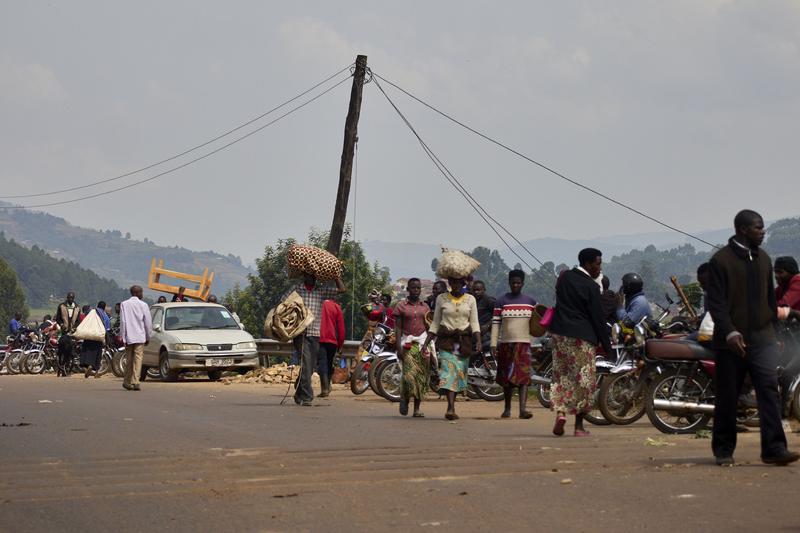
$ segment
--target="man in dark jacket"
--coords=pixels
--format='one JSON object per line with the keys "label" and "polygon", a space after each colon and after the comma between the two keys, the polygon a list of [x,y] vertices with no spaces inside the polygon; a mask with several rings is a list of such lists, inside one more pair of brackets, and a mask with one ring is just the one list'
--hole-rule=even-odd
{"label": "man in dark jacket", "polygon": [[736,215],[734,223],[736,233],[727,245],[714,254],[709,263],[708,307],[714,321],[714,346],[716,353],[716,395],[712,447],[718,465],[734,465],[733,455],[736,445],[736,416],[738,396],[746,373],[750,374],[757,395],[761,434],[761,458],[764,463],[784,465],[800,459],[800,454],[788,451],[781,420],[781,403],[778,385],[776,340],[773,324],[777,317],[777,311],[773,279],[772,263],[766,252],[759,248],[765,235],[763,218],[755,211],[743,210]]}

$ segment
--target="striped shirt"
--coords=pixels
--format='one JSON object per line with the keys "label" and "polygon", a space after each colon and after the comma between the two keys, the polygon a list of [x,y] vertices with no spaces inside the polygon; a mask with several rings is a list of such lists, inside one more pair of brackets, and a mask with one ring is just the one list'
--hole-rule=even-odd
{"label": "striped shirt", "polygon": [[507,293],[496,301],[493,313],[490,346],[497,346],[498,342],[506,343],[525,342],[530,342],[530,321],[536,302],[533,298],[523,294],[515,295]]}

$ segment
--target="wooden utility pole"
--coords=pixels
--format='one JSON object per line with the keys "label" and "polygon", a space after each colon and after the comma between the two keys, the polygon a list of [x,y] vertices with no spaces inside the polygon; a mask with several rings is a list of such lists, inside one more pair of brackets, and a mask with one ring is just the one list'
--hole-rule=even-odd
{"label": "wooden utility pole", "polygon": [[367,63],[367,55],[358,55],[355,62],[355,68],[348,112],[345,123],[343,151],[341,158],[338,189],[332,224],[330,232],[327,250],[338,257],[340,250],[347,210],[350,189],[355,147],[358,137],[357,129],[362,99],[362,91],[365,78]]}

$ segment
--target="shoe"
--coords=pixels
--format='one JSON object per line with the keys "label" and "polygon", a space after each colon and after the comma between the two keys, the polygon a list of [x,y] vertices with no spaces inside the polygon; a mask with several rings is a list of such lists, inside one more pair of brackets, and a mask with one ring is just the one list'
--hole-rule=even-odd
{"label": "shoe", "polygon": [[130,390],[134,390],[134,387],[131,385],[130,385],[123,383],[123,388],[130,391]]}
{"label": "shoe", "polygon": [[521,413],[520,411],[519,418],[522,419],[529,419],[533,417],[533,413],[532,413],[528,411],[522,411]]}
{"label": "shoe", "polygon": [[566,416],[558,416],[555,423],[552,431],[554,435],[558,436],[562,436],[564,433],[564,427],[567,421]]}
{"label": "shoe", "polygon": [[308,407],[312,406],[312,400],[310,400],[306,399],[308,400],[303,400],[300,404],[301,406]]}
{"label": "shoe", "polygon": [[718,456],[715,458],[717,466],[732,466],[736,463],[735,462],[732,456]]}
{"label": "shoe", "polygon": [[773,456],[762,456],[762,462],[766,464],[770,464],[775,465],[784,466],[799,460],[800,458],[800,454],[796,452],[791,452],[786,450],[780,454]]}
{"label": "shoe", "polygon": [[406,400],[401,399],[399,403],[399,412],[402,416],[406,416],[408,414],[409,406],[409,402]]}
{"label": "shoe", "polygon": [[139,384],[137,384],[132,386],[132,390],[136,391],[140,391],[141,389]]}

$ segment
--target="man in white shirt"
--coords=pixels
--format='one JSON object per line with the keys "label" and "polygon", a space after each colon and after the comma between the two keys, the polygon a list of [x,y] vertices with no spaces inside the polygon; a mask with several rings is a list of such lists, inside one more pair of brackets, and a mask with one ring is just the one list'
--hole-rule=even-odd
{"label": "man in white shirt", "polygon": [[140,390],[139,380],[141,372],[144,346],[148,344],[152,328],[152,324],[149,306],[142,300],[143,290],[141,286],[135,285],[130,288],[131,298],[121,303],[120,312],[120,333],[125,344],[126,356],[126,363],[123,386],[127,390]]}

